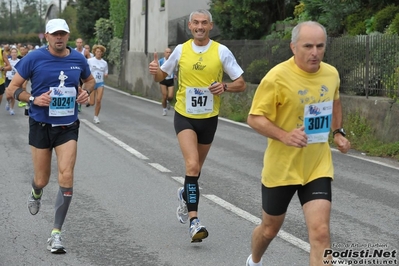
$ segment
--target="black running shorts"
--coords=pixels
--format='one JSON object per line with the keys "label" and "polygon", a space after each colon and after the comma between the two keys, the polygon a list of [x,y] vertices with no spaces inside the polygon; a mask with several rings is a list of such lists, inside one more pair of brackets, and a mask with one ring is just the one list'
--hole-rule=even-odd
{"label": "black running shorts", "polygon": [[78,137],[80,122],[81,121],[77,120],[72,124],[67,126],[58,126],[54,127],[50,124],[38,122],[31,118],[29,118],[29,145],[30,145],[39,149],[51,149],[58,146],[63,144],[71,140],[77,141]]}
{"label": "black running shorts", "polygon": [[265,187],[262,183],[262,207],[265,212],[270,215],[281,215],[286,213],[289,204],[295,192],[298,192],[298,197],[302,206],[306,203],[312,200],[319,199],[325,199],[331,202],[331,183],[332,179],[328,177],[323,177],[314,180],[304,186],[300,185],[292,185],[269,188]]}
{"label": "black running shorts", "polygon": [[174,80],[173,78],[171,79],[165,79],[160,82],[161,85],[165,85],[167,87],[173,87],[174,85]]}
{"label": "black running shorts", "polygon": [[174,125],[176,136],[180,131],[184,130],[189,129],[193,130],[197,135],[198,143],[201,144],[211,144],[213,141],[215,133],[217,128],[218,120],[218,115],[210,118],[196,119],[188,118],[183,116],[177,112],[175,112],[174,121]]}

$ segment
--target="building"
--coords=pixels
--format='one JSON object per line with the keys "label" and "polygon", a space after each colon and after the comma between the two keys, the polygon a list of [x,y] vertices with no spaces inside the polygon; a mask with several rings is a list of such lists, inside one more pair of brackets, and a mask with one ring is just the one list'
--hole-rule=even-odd
{"label": "building", "polygon": [[152,98],[159,99],[159,84],[153,81],[153,77],[149,74],[148,67],[149,63],[153,60],[154,52],[158,53],[159,58],[163,56],[163,51],[168,46],[172,48],[176,45],[190,38],[190,34],[187,27],[188,17],[191,12],[198,9],[209,9],[209,0],[131,0],[129,6],[128,24],[127,35],[124,41],[123,48],[122,68],[120,71],[120,81],[121,85],[131,91]]}

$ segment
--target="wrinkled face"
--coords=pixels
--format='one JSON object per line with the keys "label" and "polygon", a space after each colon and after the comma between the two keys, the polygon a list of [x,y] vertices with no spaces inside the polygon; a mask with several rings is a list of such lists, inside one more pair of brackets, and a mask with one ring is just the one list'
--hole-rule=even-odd
{"label": "wrinkled face", "polygon": [[313,73],[317,72],[320,66],[321,61],[323,60],[326,46],[326,36],[323,30],[319,26],[313,25],[303,25],[300,30],[297,42],[295,43],[291,43],[291,49],[294,55],[295,62],[298,67],[304,71],[309,73]]}
{"label": "wrinkled face", "polygon": [[191,21],[189,21],[188,26],[193,36],[194,40],[203,41],[208,40],[209,38],[209,33],[211,29],[212,31],[213,26],[213,22],[210,22],[210,20],[208,16],[204,14],[193,14]]}
{"label": "wrinkled face", "polygon": [[51,34],[47,33],[45,36],[47,41],[48,42],[50,47],[56,52],[62,52],[66,48],[69,36],[69,33],[68,33],[64,31],[57,31]]}

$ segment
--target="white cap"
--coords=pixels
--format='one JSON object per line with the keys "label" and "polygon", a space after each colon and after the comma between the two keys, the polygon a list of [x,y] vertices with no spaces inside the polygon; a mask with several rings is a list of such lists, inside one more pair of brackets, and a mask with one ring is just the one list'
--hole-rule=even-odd
{"label": "white cap", "polygon": [[51,34],[57,31],[64,31],[68,33],[70,32],[69,29],[68,25],[64,19],[52,19],[48,21],[46,27],[46,33],[50,33]]}

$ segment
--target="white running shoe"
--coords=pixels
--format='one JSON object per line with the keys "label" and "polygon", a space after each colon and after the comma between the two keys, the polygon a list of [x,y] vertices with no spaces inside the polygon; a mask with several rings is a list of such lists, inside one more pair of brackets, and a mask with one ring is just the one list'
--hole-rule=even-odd
{"label": "white running shoe", "polygon": [[93,120],[95,124],[99,124],[100,122],[99,118],[96,116],[95,115]]}
{"label": "white running shoe", "polygon": [[33,215],[35,215],[39,212],[41,205],[41,196],[37,199],[33,196],[32,192],[31,192],[28,198],[28,202],[27,203],[29,212]]}
{"label": "white running shoe", "polygon": [[51,251],[51,253],[59,254],[63,254],[66,253],[66,250],[63,245],[60,233],[55,233],[51,235],[47,242],[48,243],[47,250]]}
{"label": "white running shoe", "polygon": [[187,223],[189,217],[188,216],[188,211],[186,203],[183,197],[184,188],[182,187],[181,187],[177,190],[178,202],[179,200],[179,205],[177,208],[177,212],[176,210],[177,217],[180,223],[184,224]]}
{"label": "white running shoe", "polygon": [[206,228],[200,224],[200,222],[198,218],[192,221],[190,225],[189,232],[191,239],[191,243],[200,242],[202,242],[202,239],[204,239],[208,237],[208,232]]}
{"label": "white running shoe", "polygon": [[167,115],[167,109],[165,109],[167,108],[163,109],[162,115],[165,116]]}
{"label": "white running shoe", "polygon": [[10,109],[9,101],[7,101],[5,106],[5,110],[7,111],[11,110]]}
{"label": "white running shoe", "polygon": [[10,115],[15,115],[15,113],[13,109],[10,109],[9,112]]}

